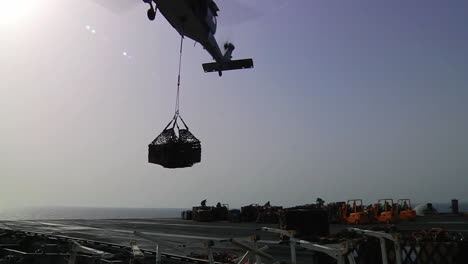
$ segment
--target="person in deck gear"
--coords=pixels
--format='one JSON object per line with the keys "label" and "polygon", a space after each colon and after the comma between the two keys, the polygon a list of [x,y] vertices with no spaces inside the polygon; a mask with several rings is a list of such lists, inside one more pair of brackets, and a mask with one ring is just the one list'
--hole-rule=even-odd
{"label": "person in deck gear", "polygon": [[206,207],[206,204],[207,200],[206,199],[202,201],[201,200],[201,205],[202,207]]}
{"label": "person in deck gear", "polygon": [[403,208],[403,210],[408,210],[409,207],[407,201],[404,201]]}
{"label": "person in deck gear", "polygon": [[323,199],[319,198],[317,198],[316,201],[317,206],[320,208],[322,208],[325,202]]}
{"label": "person in deck gear", "polygon": [[257,213],[255,214],[257,214],[256,223],[265,223],[265,212],[266,208],[265,206],[263,207],[259,206],[255,209],[257,209]]}
{"label": "person in deck gear", "polygon": [[221,208],[222,206],[220,202],[218,202],[216,206],[217,208]]}

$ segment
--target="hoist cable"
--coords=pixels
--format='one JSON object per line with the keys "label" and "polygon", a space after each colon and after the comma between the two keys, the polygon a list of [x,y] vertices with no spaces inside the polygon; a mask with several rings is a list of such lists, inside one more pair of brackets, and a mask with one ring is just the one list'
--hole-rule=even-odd
{"label": "hoist cable", "polygon": [[179,115],[179,103],[180,89],[181,71],[182,59],[183,41],[184,38],[182,34],[181,36],[180,48],[179,61],[179,69],[178,73],[177,92],[176,98],[175,113],[175,117],[176,119]]}

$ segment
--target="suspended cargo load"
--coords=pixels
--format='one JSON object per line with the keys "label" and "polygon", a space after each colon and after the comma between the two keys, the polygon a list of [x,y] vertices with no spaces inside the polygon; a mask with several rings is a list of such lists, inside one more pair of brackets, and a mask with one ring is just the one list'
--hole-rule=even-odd
{"label": "suspended cargo load", "polygon": [[[162,133],[155,138],[149,145],[148,162],[160,165],[166,168],[183,168],[192,167],[195,163],[199,163],[201,160],[201,145],[199,140],[190,132],[188,127],[182,118],[179,113],[180,82],[181,78],[182,51],[183,43],[183,35],[181,39],[179,62],[179,69],[177,87],[177,91],[174,117],[165,128]],[[179,118],[182,123],[184,128],[180,128],[178,122]]]}
{"label": "suspended cargo load", "polygon": [[[201,162],[201,142],[190,132],[188,127],[178,113],[176,114],[163,131],[153,142],[149,144],[148,162],[151,163],[160,165],[166,168],[184,168],[191,167],[195,164]],[[185,128],[180,128],[178,124],[178,119],[180,119]]]}

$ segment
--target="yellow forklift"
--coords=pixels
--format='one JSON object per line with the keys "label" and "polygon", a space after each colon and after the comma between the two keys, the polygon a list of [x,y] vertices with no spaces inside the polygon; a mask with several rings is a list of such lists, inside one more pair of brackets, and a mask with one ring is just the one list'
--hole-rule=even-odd
{"label": "yellow forklift", "polygon": [[340,212],[340,219],[341,223],[356,224],[366,224],[370,223],[368,215],[363,205],[362,199],[355,199],[353,200],[348,200],[347,203],[342,205]]}
{"label": "yellow forklift", "polygon": [[382,223],[391,224],[398,222],[399,218],[398,211],[398,205],[393,203],[393,199],[380,199],[377,203],[373,205],[371,214],[374,221]]}
{"label": "yellow forklift", "polygon": [[399,199],[398,201],[398,205],[399,219],[401,220],[410,221],[414,221],[416,218],[416,211],[412,209],[411,203],[410,199]]}

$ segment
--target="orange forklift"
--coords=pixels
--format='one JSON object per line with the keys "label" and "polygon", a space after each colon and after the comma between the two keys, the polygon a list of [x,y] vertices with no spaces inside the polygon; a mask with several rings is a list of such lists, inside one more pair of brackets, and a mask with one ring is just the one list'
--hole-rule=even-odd
{"label": "orange forklift", "polygon": [[399,220],[398,213],[398,205],[393,203],[393,199],[380,199],[377,203],[373,205],[372,210],[372,216],[373,220],[377,222],[389,224],[395,223]]}
{"label": "orange forklift", "polygon": [[340,210],[340,220],[342,223],[355,224],[366,224],[370,223],[368,215],[364,208],[363,204],[362,199],[356,199],[354,200],[348,200],[346,204],[343,204]]}
{"label": "orange forklift", "polygon": [[416,211],[412,209],[411,203],[410,199],[399,199],[398,201],[398,205],[399,219],[401,220],[410,221],[414,221],[416,218]]}

